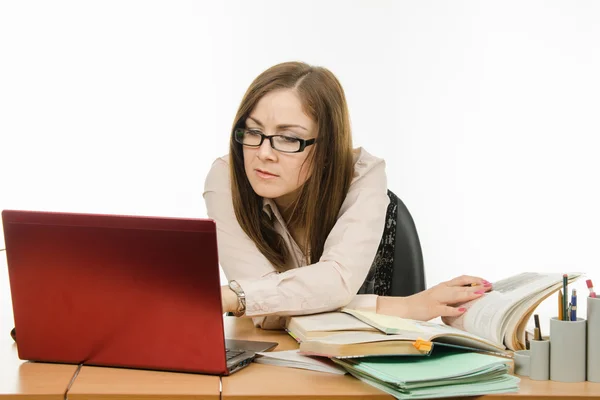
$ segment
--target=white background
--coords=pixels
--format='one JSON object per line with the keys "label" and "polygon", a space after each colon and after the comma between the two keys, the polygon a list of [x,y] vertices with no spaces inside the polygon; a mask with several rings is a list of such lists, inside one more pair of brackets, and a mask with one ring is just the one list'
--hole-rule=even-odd
{"label": "white background", "polygon": [[[355,144],[386,160],[389,186],[406,203],[414,217],[423,246],[428,286],[464,273],[478,275],[492,281],[523,271],[585,271],[600,284],[599,226],[600,110],[600,2],[590,1],[301,1],[0,1],[0,208],[196,217],[206,216],[202,193],[204,179],[213,160],[226,153],[232,120],[242,95],[254,77],[276,62],[300,60],[330,68],[343,83],[350,107]],[[1,310],[9,308],[9,295],[3,290]]]}

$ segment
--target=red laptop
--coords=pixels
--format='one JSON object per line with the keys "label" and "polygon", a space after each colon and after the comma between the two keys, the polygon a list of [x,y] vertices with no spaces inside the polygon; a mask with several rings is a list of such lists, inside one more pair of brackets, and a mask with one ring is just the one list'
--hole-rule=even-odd
{"label": "red laptop", "polygon": [[265,351],[274,347],[276,343],[226,341],[224,335],[215,222],[211,220],[4,210],[2,216],[19,358],[25,360],[175,371],[227,375],[247,365],[258,351]]}

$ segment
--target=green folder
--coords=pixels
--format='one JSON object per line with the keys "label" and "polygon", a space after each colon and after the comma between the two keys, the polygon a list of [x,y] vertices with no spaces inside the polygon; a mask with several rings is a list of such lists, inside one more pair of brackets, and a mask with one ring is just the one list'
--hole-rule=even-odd
{"label": "green folder", "polygon": [[358,379],[391,395],[398,399],[421,399],[451,397],[462,396],[477,396],[491,394],[517,392],[519,379],[513,376],[506,374],[500,378],[487,380],[472,384],[459,384],[437,387],[430,387],[408,390],[401,390],[393,386],[384,384],[372,378],[349,372]]}
{"label": "green folder", "polygon": [[519,379],[508,374],[510,360],[492,355],[443,349],[434,352],[428,357],[373,357],[357,359],[334,359],[335,362],[342,366],[352,375],[401,399],[413,399],[436,397],[465,396],[512,392],[517,391]]}

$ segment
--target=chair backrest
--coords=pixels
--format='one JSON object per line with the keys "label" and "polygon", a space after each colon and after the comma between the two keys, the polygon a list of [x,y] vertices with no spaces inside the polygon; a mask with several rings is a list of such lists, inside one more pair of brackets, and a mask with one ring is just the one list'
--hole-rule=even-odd
{"label": "chair backrest", "polygon": [[397,212],[396,237],[394,249],[394,262],[391,291],[391,296],[408,296],[422,291],[426,289],[423,256],[420,241],[414,221],[409,211],[403,202],[391,192],[388,191],[388,196],[397,198]]}
{"label": "chair backrest", "polygon": [[425,289],[425,280],[423,256],[419,238],[413,218],[405,205],[392,191],[388,190],[388,196],[390,200],[386,214],[385,228],[375,257],[368,275],[357,294],[376,294],[386,296],[408,296],[419,292]]}

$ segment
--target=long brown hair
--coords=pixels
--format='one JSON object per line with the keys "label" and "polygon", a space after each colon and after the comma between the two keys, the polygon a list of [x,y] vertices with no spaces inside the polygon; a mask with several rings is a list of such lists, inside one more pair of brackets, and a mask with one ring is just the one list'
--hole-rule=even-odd
{"label": "long brown hair", "polygon": [[342,204],[347,194],[351,182],[353,171],[351,131],[347,105],[343,89],[336,77],[327,69],[298,62],[286,62],[272,67],[260,74],[252,83],[246,92],[237,111],[230,141],[230,161],[231,187],[234,211],[240,226],[256,245],[259,250],[276,268],[281,269],[286,263],[290,255],[281,237],[274,229],[271,219],[262,211],[263,199],[253,191],[245,172],[242,145],[234,140],[233,131],[237,128],[245,127],[245,121],[261,98],[271,91],[281,89],[295,89],[300,99],[305,113],[314,119],[318,127],[317,142],[309,160],[312,166],[310,176],[300,189],[298,197],[292,206],[294,211],[288,224],[292,227],[303,227],[308,240],[303,250],[309,264],[318,262],[322,254],[326,239],[336,222]]}

